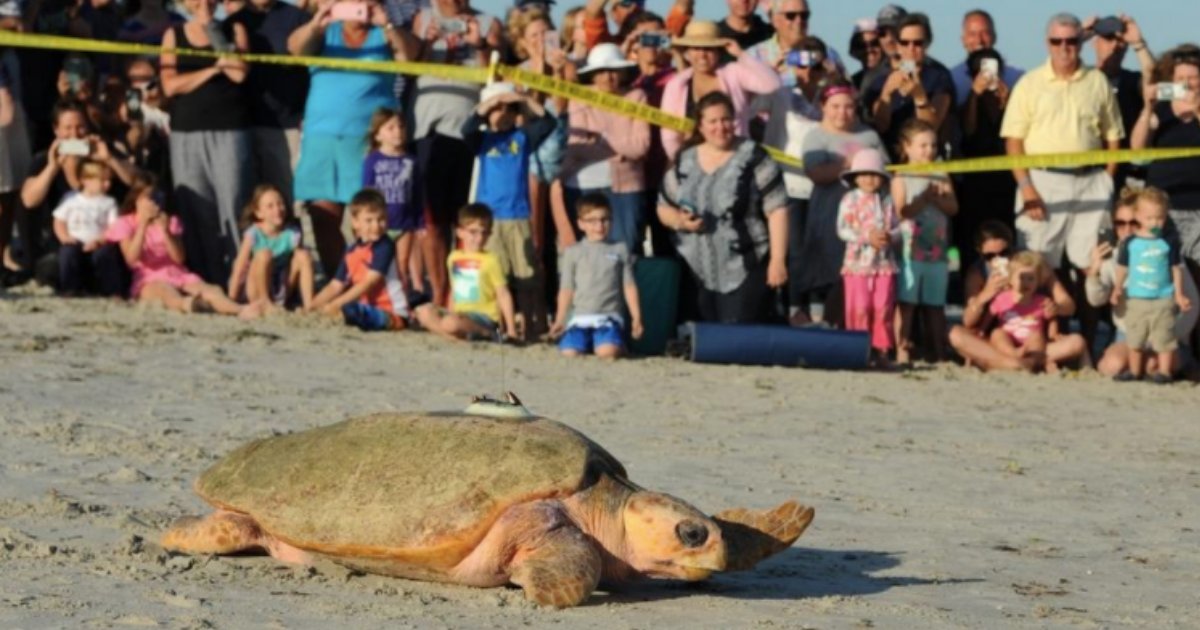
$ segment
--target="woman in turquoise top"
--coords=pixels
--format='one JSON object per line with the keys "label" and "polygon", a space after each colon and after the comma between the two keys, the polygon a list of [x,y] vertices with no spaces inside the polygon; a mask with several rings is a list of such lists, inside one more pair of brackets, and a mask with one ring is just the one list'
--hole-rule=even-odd
{"label": "woman in turquoise top", "polygon": [[[314,68],[306,108],[299,163],[295,175],[295,198],[308,203],[318,253],[328,276],[334,274],[345,246],[341,228],[344,205],[360,187],[362,161],[366,151],[365,138],[372,113],[379,107],[396,108],[392,86],[395,79],[390,74],[353,72]],[[334,21],[331,15],[332,2],[322,6],[308,23],[289,36],[288,47],[292,54],[359,60],[406,61],[416,52],[416,41],[409,32],[390,23],[379,2],[364,0],[348,0],[364,7],[364,20]]]}

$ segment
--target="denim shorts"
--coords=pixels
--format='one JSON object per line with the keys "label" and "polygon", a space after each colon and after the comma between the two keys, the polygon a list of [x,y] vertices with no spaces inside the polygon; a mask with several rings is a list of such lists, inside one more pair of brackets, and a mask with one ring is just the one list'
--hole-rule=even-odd
{"label": "denim shorts", "polygon": [[583,354],[592,353],[596,347],[607,345],[615,346],[619,348],[624,348],[623,333],[621,326],[616,322],[611,320],[607,324],[597,327],[581,327],[573,326],[568,328],[559,343],[559,349],[563,351],[573,351]]}

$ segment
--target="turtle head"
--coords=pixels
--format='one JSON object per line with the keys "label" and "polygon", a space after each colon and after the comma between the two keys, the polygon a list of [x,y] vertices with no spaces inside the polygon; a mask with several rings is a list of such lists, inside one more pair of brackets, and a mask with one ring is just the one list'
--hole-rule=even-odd
{"label": "turtle head", "polygon": [[625,532],[626,562],[639,573],[650,577],[682,579],[692,581],[706,579],[712,572],[725,570],[726,550],[720,527],[711,519],[687,503],[665,494],[639,490],[631,495],[624,504],[623,521]]}

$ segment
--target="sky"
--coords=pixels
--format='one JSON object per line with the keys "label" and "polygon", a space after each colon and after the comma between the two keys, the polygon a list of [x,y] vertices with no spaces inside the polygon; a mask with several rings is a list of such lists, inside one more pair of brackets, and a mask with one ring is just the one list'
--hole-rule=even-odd
{"label": "sky", "polygon": [[[996,47],[1009,64],[1028,69],[1045,62],[1044,28],[1049,16],[1059,12],[1071,12],[1083,19],[1090,15],[1117,15],[1126,10],[1137,20],[1151,48],[1156,54],[1180,43],[1200,41],[1200,2],[1193,0],[1056,0],[1047,3],[1034,0],[1009,0],[999,3],[994,0],[921,0],[917,2],[896,2],[910,11],[923,11],[931,17],[935,37],[930,53],[950,67],[966,58],[960,40],[961,17],[967,10],[982,7],[991,12],[997,24],[998,42]],[[845,55],[854,22],[859,18],[872,17],[886,2],[879,0],[864,2],[853,0],[808,0],[813,16],[809,29],[810,34],[820,37],[850,60],[850,70],[857,70],[857,65]],[[698,17],[718,20],[726,14],[726,0],[695,0]],[[502,18],[513,0],[472,0],[472,7]],[[647,8],[664,15],[673,2],[669,0],[647,0]],[[554,12],[556,19],[568,8],[583,4],[583,0],[559,0]],[[1125,66],[1136,68],[1134,54],[1127,54]],[[1084,58],[1089,64],[1094,59],[1089,45],[1084,52]]]}

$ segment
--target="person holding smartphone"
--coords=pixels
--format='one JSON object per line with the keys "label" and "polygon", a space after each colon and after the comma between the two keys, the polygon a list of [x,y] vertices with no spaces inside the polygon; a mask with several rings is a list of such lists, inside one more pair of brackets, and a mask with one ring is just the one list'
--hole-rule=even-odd
{"label": "person holding smartphone", "polygon": [[934,38],[927,16],[921,13],[909,13],[900,20],[897,31],[900,60],[891,73],[880,77],[868,88],[864,100],[871,104],[872,124],[894,156],[899,130],[908,119],[917,118],[940,130],[950,110],[954,91],[953,82],[948,71],[942,66],[933,64],[926,54]]}

